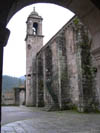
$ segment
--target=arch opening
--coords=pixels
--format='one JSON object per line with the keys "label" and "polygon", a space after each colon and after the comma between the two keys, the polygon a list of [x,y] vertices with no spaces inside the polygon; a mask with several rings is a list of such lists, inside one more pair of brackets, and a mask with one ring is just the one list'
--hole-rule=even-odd
{"label": "arch opening", "polygon": [[33,25],[33,34],[36,35],[38,34],[38,23],[34,22]]}
{"label": "arch opening", "polygon": [[[21,28],[20,28],[20,27],[16,29],[18,29],[18,33],[17,32],[16,36],[17,38],[19,34],[19,38],[20,38]],[[35,23],[34,22],[33,26],[33,28],[34,26],[37,31],[38,33],[38,25],[39,24]],[[30,43],[28,43],[28,47],[27,47],[31,52],[30,48],[31,50],[31,46]],[[21,26],[19,25],[21,25],[21,20],[20,23],[15,24],[14,22],[14,26],[17,25]],[[31,75],[30,74],[26,76],[28,76],[30,79]],[[18,42],[17,45],[21,43],[22,45],[22,42]],[[18,56],[20,52],[18,54],[18,50],[16,55]],[[12,56],[13,54],[12,52],[12,55],[11,55],[14,59],[14,56]],[[12,28],[15,30],[15,27]],[[21,45],[20,48],[18,49],[21,49]],[[19,28],[20,30],[20,31],[19,33]],[[15,42],[13,44],[15,44],[16,40]],[[12,46],[16,47],[14,45]],[[4,66],[6,66],[5,63]],[[71,15],[73,16],[72,13]],[[19,18],[18,21],[20,20]],[[61,25],[62,26],[64,23]],[[58,28],[59,29],[62,27]],[[16,39],[19,40],[18,38]],[[11,45],[6,45],[9,46]],[[10,60],[11,62],[11,59],[9,59]],[[17,60],[16,61],[18,64]],[[56,30],[55,32],[57,32]],[[12,47],[10,48],[12,49]],[[6,69],[5,67],[4,69]],[[55,9],[54,8],[54,10],[55,10]],[[68,14],[67,15],[68,17]],[[21,14],[21,16],[22,16],[22,15]],[[56,18],[56,17],[55,16],[55,18]],[[53,20],[54,20],[54,19],[53,18]],[[31,22],[31,24],[32,24],[32,23]],[[41,23],[40,22],[40,24],[41,24]],[[54,23],[53,24],[54,26]],[[48,25],[48,24],[47,23],[47,25]],[[50,23],[50,25],[51,25],[51,24]],[[57,25],[57,24],[56,23],[56,25]],[[25,24],[25,26],[26,26],[26,25]],[[49,27],[50,27],[50,26],[49,25]],[[46,27],[46,29],[47,29],[47,28]],[[52,29],[53,29],[53,28],[52,27]],[[12,34],[13,34],[13,33],[12,32]],[[54,34],[54,33],[53,32],[53,34]],[[50,38],[51,38],[51,37],[50,36]],[[24,40],[24,39],[23,38],[23,40]],[[9,43],[10,43],[10,42],[9,41]],[[17,49],[16,48],[16,50],[17,50]],[[14,50],[12,50],[12,51],[13,51]],[[6,54],[6,51],[5,52]],[[22,52],[21,53],[22,55]],[[18,60],[19,62],[19,59]],[[12,62],[13,62],[14,61],[12,61]],[[9,61],[9,63],[10,63],[10,62]],[[9,66],[9,68],[10,68],[10,67]],[[13,69],[12,68],[12,70],[13,70]]]}
{"label": "arch opening", "polygon": [[[93,29],[91,29],[91,23],[90,22],[88,23],[89,25],[88,26],[90,26],[90,29],[91,29],[92,33],[94,32],[92,31]],[[35,25],[35,26],[33,26],[35,28],[35,32],[36,32],[36,28],[38,27]],[[84,18],[82,18],[84,20],[84,23],[87,21]],[[94,20],[92,24],[94,24]],[[93,7],[92,7],[93,8]],[[78,13],[79,13],[79,12]],[[83,14],[82,14],[83,15]],[[80,17],[81,17],[81,16]],[[95,23],[96,24],[96,23]],[[93,35],[93,34],[92,35]]]}

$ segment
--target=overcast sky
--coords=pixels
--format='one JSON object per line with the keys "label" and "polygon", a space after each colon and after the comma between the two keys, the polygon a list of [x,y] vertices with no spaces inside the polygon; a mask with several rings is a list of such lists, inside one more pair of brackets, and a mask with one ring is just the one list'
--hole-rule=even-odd
{"label": "overcast sky", "polygon": [[9,40],[7,45],[4,49],[4,60],[3,75],[8,75],[18,77],[22,76],[26,74],[26,51],[25,47],[26,45],[24,39],[25,41],[26,31],[26,22],[27,18],[32,11],[33,11],[33,7],[35,7],[36,13],[37,11],[39,15],[43,17],[43,35],[45,36],[44,39],[44,43],[45,45],[48,40],[63,26],[74,14],[70,11],[62,7],[52,4],[34,4],[30,6],[25,7],[14,15],[8,24],[7,27],[11,32]]}

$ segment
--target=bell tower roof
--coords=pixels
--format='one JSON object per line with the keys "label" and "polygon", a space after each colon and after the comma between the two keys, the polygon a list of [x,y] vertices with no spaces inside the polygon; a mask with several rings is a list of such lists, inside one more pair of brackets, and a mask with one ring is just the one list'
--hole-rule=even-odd
{"label": "bell tower roof", "polygon": [[36,11],[34,6],[33,10],[29,16],[29,17],[34,18],[41,18],[42,19],[41,15],[40,17],[39,15]]}
{"label": "bell tower roof", "polygon": [[42,37],[43,39],[42,30],[42,22],[43,18],[40,16],[39,15],[35,10],[35,8],[34,6],[33,10],[28,17],[26,22],[27,26],[27,34],[25,39],[26,41],[28,36],[29,38],[30,34],[32,38],[33,36],[33,40],[35,37],[39,37],[37,38]]}

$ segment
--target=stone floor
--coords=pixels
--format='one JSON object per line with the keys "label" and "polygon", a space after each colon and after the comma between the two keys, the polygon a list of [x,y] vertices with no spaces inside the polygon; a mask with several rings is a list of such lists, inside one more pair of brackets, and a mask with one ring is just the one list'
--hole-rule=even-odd
{"label": "stone floor", "polygon": [[[88,114],[78,113],[73,111],[51,112],[46,112],[42,110],[38,110],[34,108],[27,109],[32,111],[29,111],[36,114],[30,119],[22,120],[14,122],[8,124],[2,125],[2,128],[1,133],[100,133],[100,114],[93,114],[95,113]],[[37,112],[39,113],[36,113]]]}

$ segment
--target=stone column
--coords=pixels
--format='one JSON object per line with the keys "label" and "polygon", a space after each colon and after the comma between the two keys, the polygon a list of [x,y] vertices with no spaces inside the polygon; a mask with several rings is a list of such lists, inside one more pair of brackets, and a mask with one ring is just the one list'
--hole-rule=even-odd
{"label": "stone column", "polygon": [[[7,43],[9,37],[10,31],[6,28],[2,26],[0,26],[0,100],[2,100],[2,74],[3,60],[3,48]],[[1,114],[1,106],[0,107],[0,116]],[[1,116],[0,118],[0,123],[1,121]],[[0,104],[1,105],[1,102]]]}
{"label": "stone column", "polygon": [[45,50],[43,53],[43,85],[44,89],[43,87],[44,91],[44,99],[43,97],[44,101],[44,106],[48,105],[47,104],[46,95],[46,69],[45,56]]}
{"label": "stone column", "polygon": [[43,54],[41,50],[37,56],[36,65],[37,72],[36,70],[36,82],[37,80],[36,85],[36,106],[39,107],[43,107],[44,105],[44,87],[43,74]]}
{"label": "stone column", "polygon": [[46,107],[49,111],[53,110],[57,110],[58,108],[58,99],[57,94],[54,87],[53,80],[54,80],[53,77],[54,79],[53,68],[53,63],[52,59],[53,61],[52,55],[53,57],[52,52],[53,54],[52,48],[52,44],[50,43],[45,49],[45,55],[44,53],[45,57],[45,83],[44,81],[45,85],[44,87],[46,88],[44,94],[45,92],[44,96],[45,98],[44,99]]}
{"label": "stone column", "polygon": [[92,54],[94,58],[94,61],[95,65],[94,63],[96,74],[96,91],[95,89],[96,95],[96,100],[98,104],[97,108],[100,112],[100,48],[99,48],[95,50],[92,50]]}
{"label": "stone column", "polygon": [[57,54],[58,60],[58,75],[59,91],[59,105],[60,109],[69,109],[70,107],[71,102],[70,93],[69,79],[68,72],[68,68],[67,55],[66,44],[65,35],[62,33],[63,34],[59,34],[58,38],[56,38],[57,48],[57,52],[58,56]]}
{"label": "stone column", "polygon": [[88,30],[87,29],[84,25],[80,23],[81,24],[77,25],[76,34],[76,40],[77,52],[77,56],[78,72],[78,79],[79,83],[78,81],[79,91],[79,100],[78,111],[83,112],[90,112],[94,110],[95,110],[96,106],[96,100],[95,89],[94,80],[95,82],[94,75],[94,69],[92,63],[92,58],[90,50],[91,50],[91,39],[89,35],[90,35]]}

